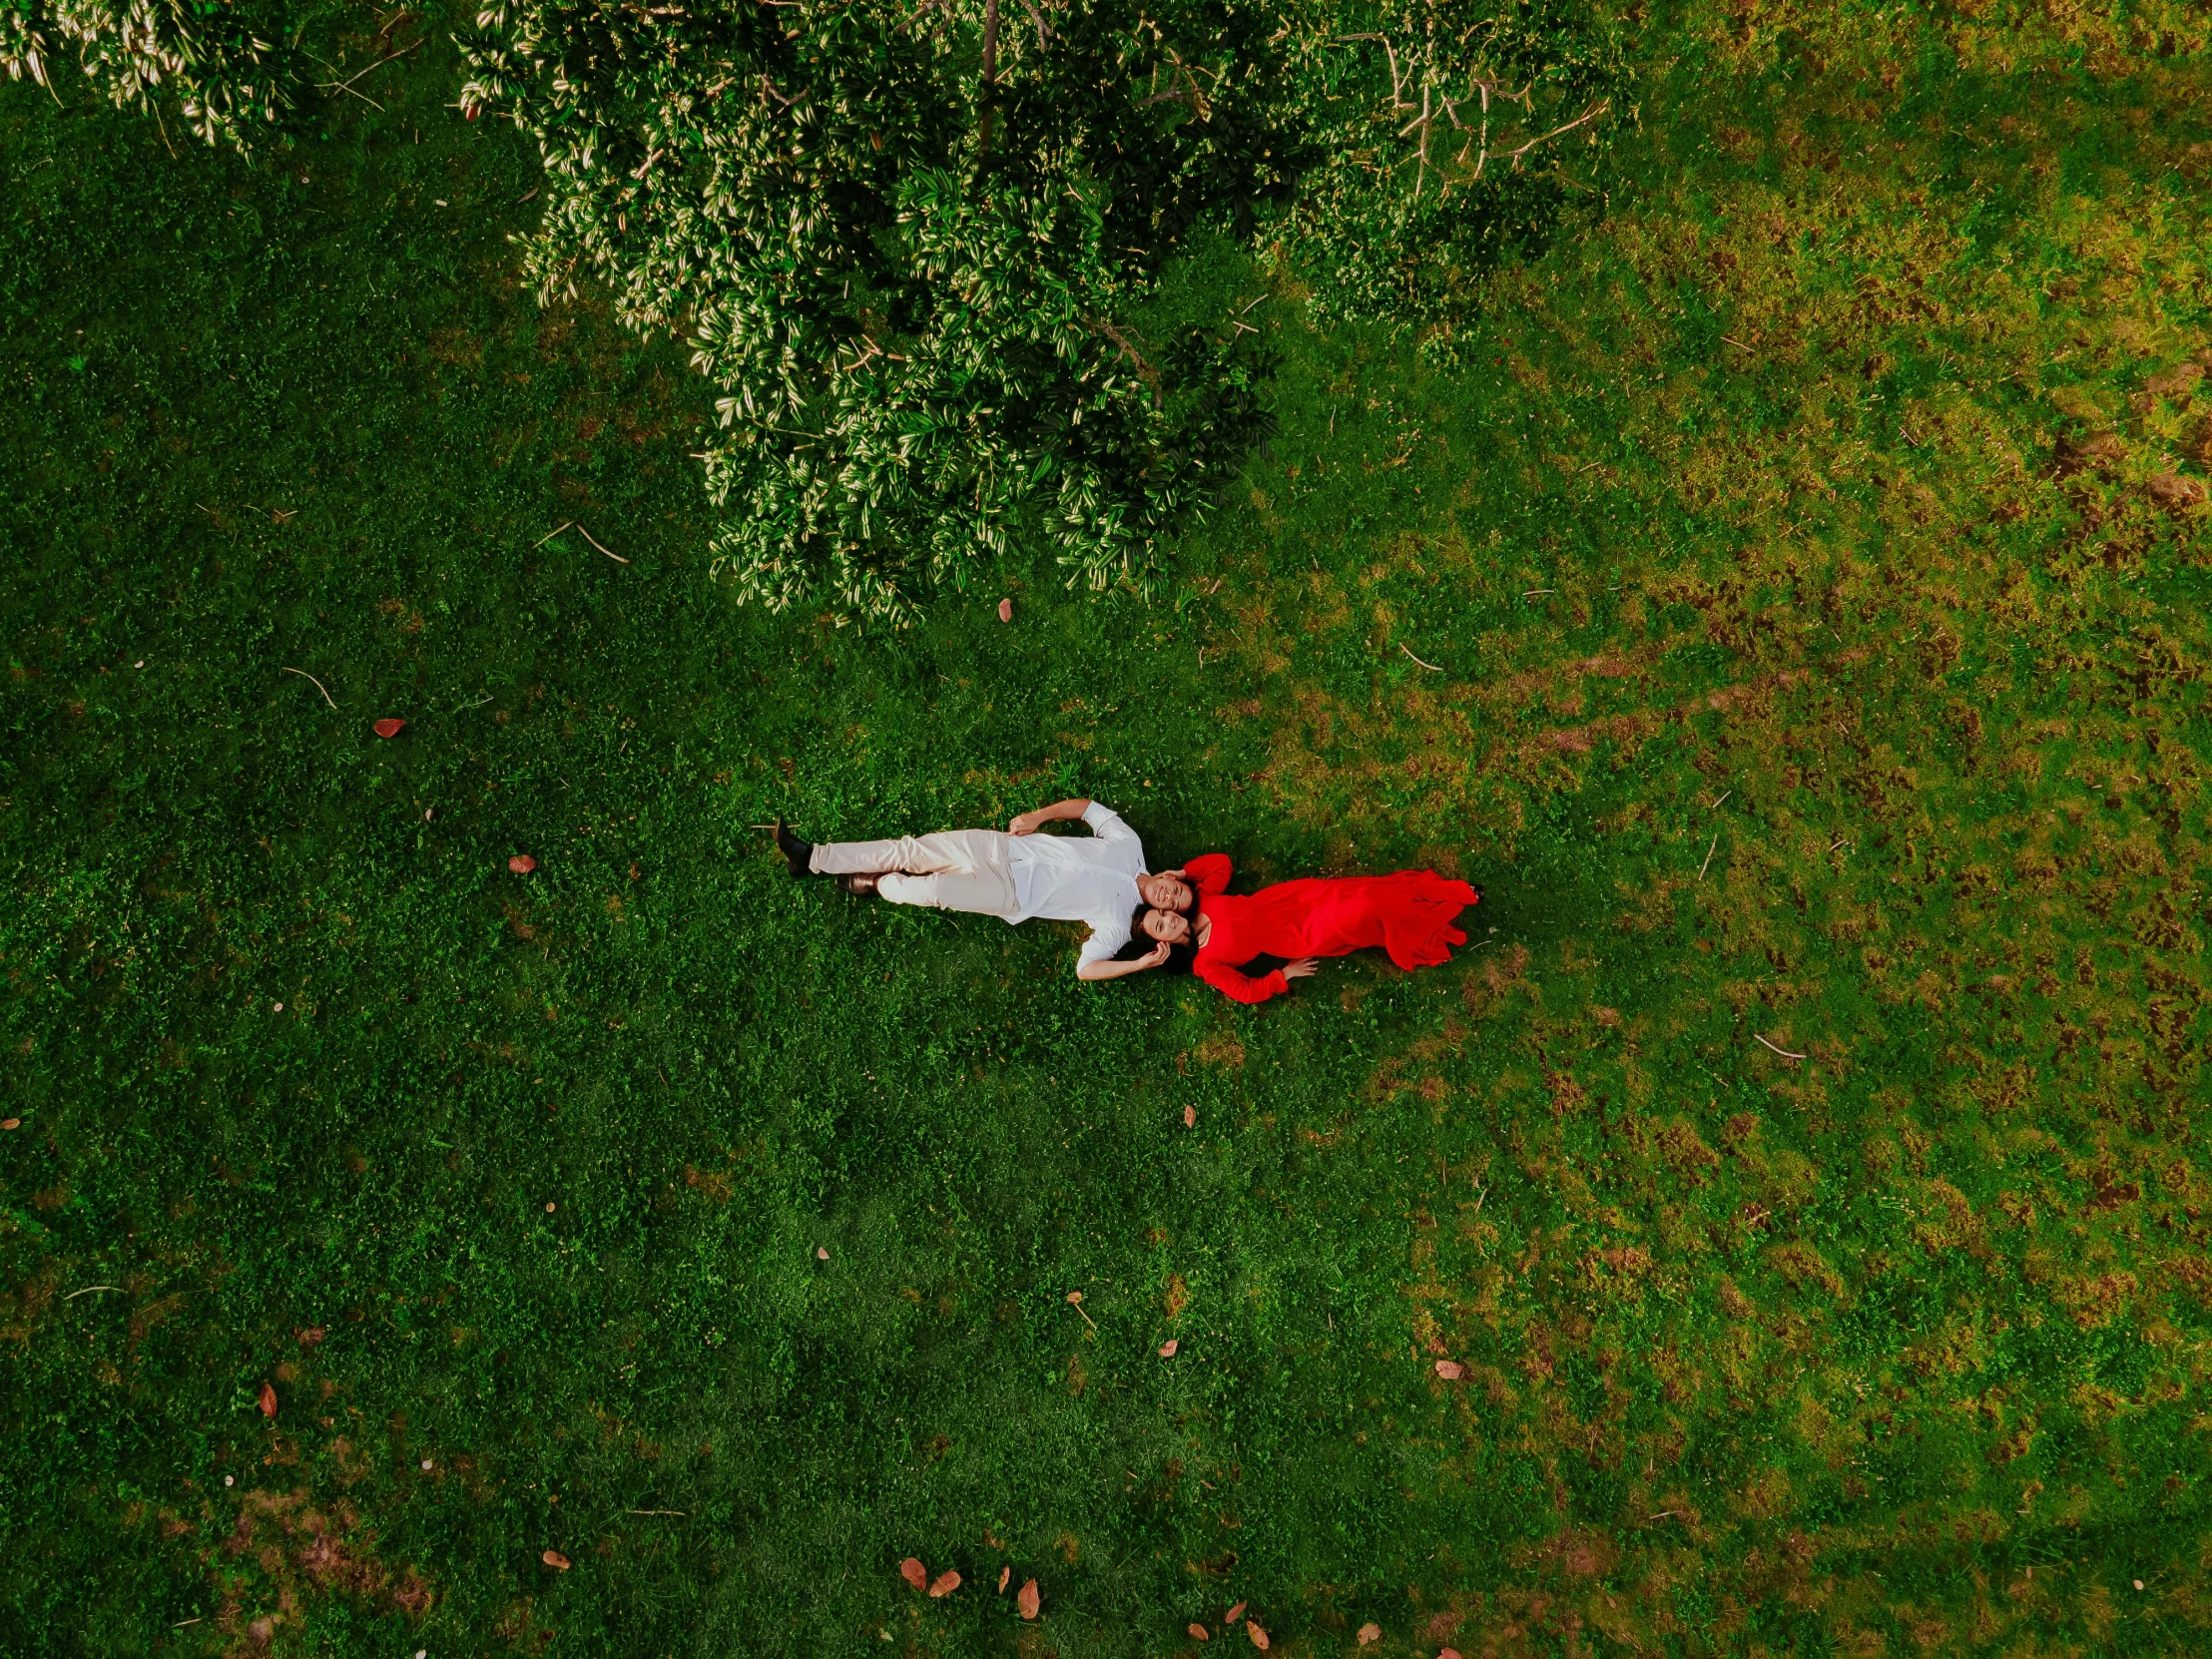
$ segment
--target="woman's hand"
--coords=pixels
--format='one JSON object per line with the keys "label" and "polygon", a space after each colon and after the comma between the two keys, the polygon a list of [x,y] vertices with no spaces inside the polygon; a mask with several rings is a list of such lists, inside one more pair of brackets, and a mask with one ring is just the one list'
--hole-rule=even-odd
{"label": "woman's hand", "polygon": [[1292,961],[1284,965],[1280,971],[1287,980],[1312,976],[1318,972],[1319,958],[1309,957]]}
{"label": "woman's hand", "polygon": [[1136,968],[1155,968],[1167,963],[1171,954],[1171,947],[1166,941],[1155,943],[1154,948],[1135,961]]}

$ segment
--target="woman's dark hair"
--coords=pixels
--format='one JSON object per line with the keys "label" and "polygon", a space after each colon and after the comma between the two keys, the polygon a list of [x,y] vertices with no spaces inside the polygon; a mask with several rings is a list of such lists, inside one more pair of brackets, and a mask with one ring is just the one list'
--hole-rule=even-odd
{"label": "woman's dark hair", "polygon": [[[1133,960],[1150,952],[1159,943],[1144,930],[1143,921],[1151,906],[1141,900],[1135,908],[1131,920],[1131,938],[1115,955],[1114,960]],[[1195,945],[1188,942],[1170,946],[1168,960],[1162,964],[1161,971],[1187,973],[1192,971],[1195,958]],[[1195,917],[1196,905],[1194,901],[1193,910],[1185,913]]]}

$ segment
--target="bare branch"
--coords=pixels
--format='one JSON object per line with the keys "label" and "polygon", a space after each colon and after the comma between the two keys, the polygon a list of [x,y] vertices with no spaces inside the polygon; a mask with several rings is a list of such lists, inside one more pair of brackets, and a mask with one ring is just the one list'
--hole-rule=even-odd
{"label": "bare branch", "polygon": [[1599,102],[1574,120],[1564,124],[1536,138],[1529,140],[1513,151],[1500,153],[1514,161],[1517,170],[1521,158],[1537,146],[1590,121],[1609,110],[1610,99]]}

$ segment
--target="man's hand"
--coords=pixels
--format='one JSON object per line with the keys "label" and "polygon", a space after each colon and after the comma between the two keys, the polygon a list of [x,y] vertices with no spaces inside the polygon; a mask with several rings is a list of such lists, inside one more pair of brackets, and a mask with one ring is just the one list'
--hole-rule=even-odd
{"label": "man's hand", "polygon": [[1034,833],[1044,823],[1081,819],[1092,803],[1088,798],[1067,800],[1031,812],[1018,815],[1010,821],[1008,833],[1018,837]]}
{"label": "man's hand", "polygon": [[1284,965],[1281,970],[1287,980],[1300,978],[1314,975],[1318,970],[1319,958],[1309,957],[1292,961]]}

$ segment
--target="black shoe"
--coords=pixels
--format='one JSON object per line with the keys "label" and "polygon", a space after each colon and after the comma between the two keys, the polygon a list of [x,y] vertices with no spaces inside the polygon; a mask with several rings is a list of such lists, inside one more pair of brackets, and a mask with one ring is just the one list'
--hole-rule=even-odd
{"label": "black shoe", "polygon": [[878,890],[879,874],[875,872],[840,873],[835,879],[842,890],[855,896],[868,897],[877,895]]}
{"label": "black shoe", "polygon": [[780,816],[775,826],[776,842],[786,856],[789,873],[795,877],[812,874],[811,861],[814,845],[794,834]]}

